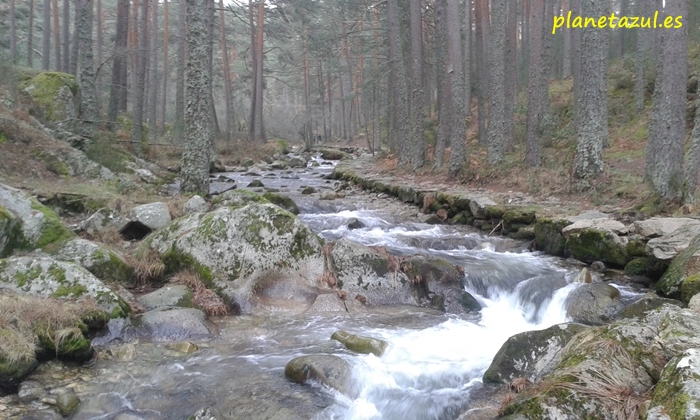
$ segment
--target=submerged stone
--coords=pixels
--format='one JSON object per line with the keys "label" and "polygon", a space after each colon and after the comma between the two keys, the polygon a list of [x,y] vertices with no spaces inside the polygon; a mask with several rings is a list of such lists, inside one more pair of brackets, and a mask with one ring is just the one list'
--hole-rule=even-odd
{"label": "submerged stone", "polygon": [[360,335],[351,334],[345,331],[339,330],[332,334],[331,339],[340,342],[348,349],[357,353],[368,354],[373,354],[378,357],[382,356],[388,344],[386,341]]}
{"label": "submerged stone", "polygon": [[298,357],[291,360],[286,364],[284,373],[286,377],[295,382],[302,383],[306,383],[313,380],[337,390],[344,394],[348,395],[351,390],[350,378],[351,372],[350,365],[340,357],[331,355],[312,355]]}

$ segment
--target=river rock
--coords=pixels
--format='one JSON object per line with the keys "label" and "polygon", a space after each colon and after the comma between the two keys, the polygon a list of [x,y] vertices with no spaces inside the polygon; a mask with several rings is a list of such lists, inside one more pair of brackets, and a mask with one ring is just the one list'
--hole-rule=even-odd
{"label": "river rock", "polygon": [[686,249],[690,244],[700,233],[700,224],[692,224],[678,228],[670,233],[660,237],[649,240],[646,247],[647,253],[651,255],[658,260],[669,263],[682,251]]}
{"label": "river rock", "polygon": [[682,303],[679,301],[671,299],[667,299],[659,296],[655,293],[650,292],[644,295],[640,298],[627,306],[615,315],[615,320],[628,319],[643,319],[651,311],[667,304],[682,307]]}
{"label": "river rock", "polygon": [[349,218],[345,224],[349,230],[360,229],[365,227],[364,223],[363,223],[359,220],[356,218]]}
{"label": "river rock", "polygon": [[207,338],[211,336],[211,332],[206,322],[206,315],[201,311],[197,309],[187,308],[164,308],[147,312],[141,315],[137,320],[135,324],[139,336],[154,341],[181,341],[193,338]]}
{"label": "river rock", "polygon": [[286,210],[295,215],[298,215],[300,211],[296,204],[290,197],[276,193],[272,192],[266,192],[262,197],[270,202]]}
{"label": "river rock", "polygon": [[345,346],[348,349],[354,352],[364,354],[373,354],[378,357],[381,357],[388,345],[386,341],[370,337],[359,335],[351,334],[345,331],[339,330],[332,334],[331,339],[339,342]]}
{"label": "river rock", "polygon": [[114,317],[122,317],[127,315],[131,310],[127,303],[92,274],[84,268],[74,263],[60,261],[47,257],[11,257],[0,261],[0,285],[15,292],[47,297],[79,297],[85,295],[94,298],[101,309],[109,313]]}
{"label": "river rock", "polygon": [[[700,418],[700,349],[694,348],[686,351],[670,360],[664,369],[659,380],[654,389],[650,406],[647,412],[646,420],[689,419]],[[668,417],[671,412],[673,417]]]}
{"label": "river rock", "polygon": [[118,254],[104,246],[81,238],[76,238],[62,244],[59,249],[55,252],[54,257],[59,260],[76,263],[85,268],[99,279],[108,281],[121,282],[127,282],[131,277],[133,270]]}
{"label": "river rock", "polygon": [[565,250],[578,260],[590,263],[597,261],[601,261],[624,267],[630,259],[626,249],[626,244],[617,234],[610,230],[593,228],[582,228],[579,230],[571,232],[566,235]]}
{"label": "river rock", "polygon": [[154,230],[160,229],[170,223],[172,219],[170,215],[169,209],[167,204],[162,202],[157,202],[155,203],[151,203],[138,206],[132,209],[129,214],[129,218],[133,221],[139,222],[151,229]]}
{"label": "river rock", "polygon": [[264,186],[264,184],[259,180],[252,180],[247,186],[247,188],[263,188]]}
{"label": "river rock", "polygon": [[508,383],[517,378],[525,378],[532,382],[541,379],[551,372],[561,359],[561,351],[573,336],[588,327],[582,324],[571,323],[555,325],[544,330],[523,332],[509,338],[496,355],[483,377],[483,383]]}
{"label": "river rock", "polygon": [[135,345],[132,343],[127,343],[118,347],[112,348],[107,351],[118,361],[121,362],[127,362],[132,361],[136,357],[137,351]]}
{"label": "river rock", "polygon": [[487,197],[474,197],[470,199],[469,207],[473,216],[478,219],[486,219],[486,208],[491,206],[495,206],[497,205],[494,201]]}
{"label": "river rock", "polygon": [[69,392],[65,392],[59,395],[56,400],[56,406],[61,415],[68,416],[75,411],[79,404],[80,404],[80,400],[74,392],[70,391]]}
{"label": "river rock", "polygon": [[585,284],[580,286],[569,294],[565,304],[568,316],[575,322],[591,325],[599,325],[610,321],[624,306],[620,299],[620,291],[614,287],[604,283],[594,283],[592,284]]}
{"label": "river rock", "polygon": [[566,241],[562,235],[561,232],[563,228],[573,223],[571,221],[564,219],[560,219],[538,218],[535,224],[535,228],[534,232],[535,236],[535,245],[537,249],[552,255],[561,256],[565,256],[565,245]]}
{"label": "river rock", "polygon": [[46,390],[43,384],[35,380],[28,380],[23,382],[19,385],[18,394],[19,399],[22,403],[27,404],[38,401],[46,395]]}
{"label": "river rock", "polygon": [[183,214],[203,213],[207,212],[209,207],[206,201],[202,197],[198,195],[194,195],[184,204],[183,209]]}
{"label": "river rock", "polygon": [[335,191],[325,190],[320,193],[319,199],[322,200],[334,200],[338,198],[340,196]]}
{"label": "river rock", "polygon": [[585,229],[592,229],[612,232],[618,235],[625,235],[629,232],[629,228],[619,221],[605,218],[607,219],[585,219],[579,220],[572,224],[567,226],[562,229],[562,235],[566,238],[570,235],[581,231]]}
{"label": "river rock", "polygon": [[194,307],[193,300],[192,302],[193,295],[189,288],[185,285],[169,284],[155,291],[139,297],[138,302],[148,311],[161,308],[170,307]]}
{"label": "river rock", "polygon": [[231,190],[215,197],[212,202],[212,211],[225,206],[238,207],[242,207],[251,203],[268,203],[269,201],[261,196],[249,190],[242,189],[240,190]]}
{"label": "river rock", "polygon": [[634,226],[636,233],[647,239],[651,239],[668,235],[680,228],[692,225],[700,225],[700,220],[685,218],[661,217],[653,217],[649,219],[634,222]]}
{"label": "river rock", "polygon": [[356,243],[343,237],[335,243],[331,252],[332,267],[338,282],[338,288],[346,292],[348,296],[364,295],[367,305],[418,304],[418,299],[409,279],[401,270],[399,260],[377,250]]}
{"label": "river rock", "polygon": [[316,313],[339,312],[347,312],[346,306],[343,300],[335,293],[327,293],[318,295],[312,306],[305,313]]}
{"label": "river rock", "polygon": [[608,214],[604,213],[597,210],[585,210],[580,213],[576,216],[570,216],[565,218],[572,223],[579,222],[577,221],[592,220],[609,219],[612,217]]}
{"label": "river rock", "polygon": [[129,222],[129,220],[114,212],[105,208],[103,208],[98,210],[89,217],[80,223],[78,229],[87,233],[92,236],[96,235],[100,232],[110,229],[114,229],[120,232]]}
{"label": "river rock", "polygon": [[[654,285],[654,289],[661,294],[668,297],[682,300],[686,303],[696,294],[700,291],[700,235],[696,235],[675,258],[659,281]],[[679,236],[676,230],[673,235]],[[652,239],[649,243],[656,240]]]}
{"label": "river rock", "polygon": [[186,341],[184,342],[180,342],[171,344],[167,346],[170,349],[182,353],[187,354],[191,354],[199,350],[199,346],[191,342]]}
{"label": "river rock", "polygon": [[4,233],[0,239],[0,256],[10,255],[17,250],[44,248],[51,244],[58,243],[75,236],[61,221],[53,211],[39,203],[36,199],[19,190],[0,183],[0,233]]}
{"label": "river rock", "polygon": [[223,415],[217,410],[213,408],[204,408],[199,410],[189,417],[188,416],[188,420],[224,420]]}
{"label": "river rock", "polygon": [[321,250],[321,239],[293,215],[272,204],[252,203],[244,207],[221,207],[209,213],[189,215],[179,219],[150,237],[142,246],[156,249],[164,260],[167,272],[172,273],[184,268],[189,268],[197,272],[204,281],[213,281],[232,302],[238,311],[247,312],[272,309],[296,312],[302,312],[310,307],[318,294],[319,280],[324,272],[324,260]]}
{"label": "river rock", "polygon": [[700,294],[697,294],[691,298],[688,304],[688,309],[692,310],[696,312],[700,313]]}
{"label": "river rock", "polygon": [[314,380],[337,390],[346,395],[350,394],[351,390],[350,378],[351,374],[351,369],[349,364],[343,359],[337,356],[329,355],[312,355],[298,357],[291,360],[285,365],[285,376],[295,382],[302,383],[306,383],[310,380]]}

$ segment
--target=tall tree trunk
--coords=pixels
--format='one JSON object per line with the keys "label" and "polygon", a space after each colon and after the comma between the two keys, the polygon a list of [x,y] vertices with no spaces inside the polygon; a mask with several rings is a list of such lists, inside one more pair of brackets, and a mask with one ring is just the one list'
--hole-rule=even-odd
{"label": "tall tree trunk", "polygon": [[[52,0],[52,10],[54,42],[54,46],[55,62],[54,67],[56,71],[61,71],[65,72],[67,70],[62,68],[61,49],[61,37],[59,19],[60,12],[58,6],[58,0]],[[63,25],[68,25],[70,21],[65,21]]]}
{"label": "tall tree trunk", "polygon": [[[626,51],[626,39],[628,31],[626,30],[618,30],[617,49],[617,55],[620,59],[623,57]],[[629,0],[620,0],[620,16],[629,16]]]}
{"label": "tall tree trunk", "polygon": [[[94,81],[93,56],[92,22],[93,18],[93,0],[76,0],[75,26],[78,38],[80,55],[80,73],[79,77],[80,91],[80,104],[79,117],[81,124],[81,135],[90,138],[94,137],[98,114],[97,113],[97,101]],[[59,44],[56,48],[60,48]]]}
{"label": "tall tree trunk", "polygon": [[[607,29],[589,27],[577,30],[580,34],[580,61],[578,73],[575,82],[578,86],[575,99],[577,146],[574,162],[573,174],[575,178],[581,179],[597,177],[603,170],[602,149],[608,138],[607,90],[606,90],[609,35]],[[608,0],[583,0],[581,4],[581,16],[598,16],[609,15],[610,4]]]}
{"label": "tall tree trunk", "polygon": [[464,90],[465,96],[465,114],[467,117],[471,117],[471,100],[472,82],[471,78],[472,68],[471,52],[472,48],[472,0],[466,0],[464,8],[464,21],[463,30],[464,34],[463,55]]}
{"label": "tall tree trunk", "polygon": [[152,0],[151,11],[151,24],[150,43],[154,47],[150,49],[150,71],[148,93],[149,93],[148,106],[149,142],[154,143],[157,137],[157,109],[159,84],[158,81],[159,74],[158,69],[159,62],[158,61],[158,14],[159,0]]}
{"label": "tall tree trunk", "polygon": [[394,77],[393,90],[394,103],[396,108],[397,127],[396,125],[395,144],[397,145],[399,162],[404,164],[410,161],[407,155],[406,144],[409,138],[410,132],[408,98],[400,29],[400,25],[397,0],[387,0],[387,19],[390,63],[393,79]]}
{"label": "tall tree trunk", "polygon": [[140,19],[138,31],[138,48],[137,71],[135,77],[133,112],[133,125],[131,133],[131,141],[137,154],[141,154],[143,150],[141,145],[142,141],[144,114],[144,108],[146,96],[145,87],[146,73],[148,62],[148,32],[149,0],[141,0],[140,5]]}
{"label": "tall tree trunk", "polygon": [[447,64],[449,53],[447,38],[448,37],[447,16],[447,0],[436,0],[435,5],[435,53],[437,82],[438,128],[434,157],[434,168],[441,168],[443,165],[445,148],[449,141],[452,125],[454,110],[451,104],[452,100],[452,93]]}
{"label": "tall tree trunk", "polygon": [[33,57],[34,53],[33,49],[34,31],[33,33],[34,27],[34,0],[30,0],[29,6],[28,29],[27,59],[27,64],[29,68],[33,68]]}
{"label": "tall tree trunk", "polygon": [[183,192],[192,193],[203,195],[208,194],[209,186],[210,147],[212,134],[209,99],[211,83],[207,69],[208,53],[207,49],[209,32],[207,18],[208,13],[206,9],[208,0],[186,0],[187,6],[187,47],[188,55],[186,73],[186,102],[185,121],[186,139],[183,152],[181,188]]}
{"label": "tall tree trunk", "polygon": [[423,71],[423,48],[422,25],[421,0],[411,0],[410,5],[411,49],[411,120],[412,118],[410,149],[408,153],[415,168],[422,167],[425,163],[425,152],[424,129],[423,118],[424,120],[424,106]]}
{"label": "tall tree trunk", "polygon": [[225,101],[226,141],[230,142],[232,133],[236,128],[234,123],[233,104],[231,76],[229,65],[229,56],[226,38],[225,12],[223,0],[219,0],[220,14],[220,33],[221,53],[223,64],[223,68],[224,78],[223,76]]}
{"label": "tall tree trunk", "polygon": [[42,32],[42,70],[47,72],[50,68],[50,53],[51,43],[50,39],[51,25],[51,5],[50,0],[44,0],[43,9]]}
{"label": "tall tree trunk", "polygon": [[[539,97],[539,126],[538,130],[541,137],[540,141],[544,144],[549,144],[551,118],[549,110],[549,84],[553,59],[553,35],[550,30],[542,29],[541,54],[541,66],[539,70],[542,76],[539,79],[538,93]],[[544,24],[546,29],[548,22],[553,22],[553,14],[554,0],[544,0]],[[608,145],[606,140],[604,147]]]}
{"label": "tall tree trunk", "polygon": [[[571,61],[572,53],[572,43],[571,30],[569,29],[563,28],[563,51],[562,76],[565,80],[570,77],[572,72],[571,69],[572,65]],[[562,15],[565,19],[568,15],[569,10],[569,0],[562,0]]]}
{"label": "tall tree trunk", "polygon": [[446,7],[448,57],[448,77],[452,95],[451,104],[454,109],[451,120],[452,127],[450,131],[449,144],[451,149],[449,171],[451,177],[457,176],[466,163],[466,121],[463,67],[461,37],[462,15],[459,11],[459,3],[452,1],[447,1]]}
{"label": "tall tree trunk", "polygon": [[698,177],[700,174],[700,95],[696,100],[696,112],[694,120],[694,126],[691,133],[690,145],[690,149],[688,153],[688,158],[685,170],[685,178],[686,188],[684,192],[684,202],[687,204],[692,204],[695,200],[698,182]]}
{"label": "tall tree trunk", "polygon": [[185,128],[184,124],[185,118],[185,74],[186,64],[187,42],[186,38],[187,18],[186,10],[187,12],[186,0],[178,0],[178,25],[177,29],[178,43],[177,58],[176,81],[175,119],[175,125],[176,139],[178,144],[184,143],[185,139]]}
{"label": "tall tree trunk", "polygon": [[159,118],[160,124],[158,130],[159,135],[163,135],[165,129],[166,113],[167,94],[169,74],[169,5],[169,0],[163,0],[164,12],[164,26],[163,49],[163,81],[160,106],[159,104],[160,114]]}
{"label": "tall tree trunk", "polygon": [[[213,80],[213,64],[214,44],[215,34],[214,36],[215,16],[215,8],[216,4],[215,0],[209,0],[207,5],[208,43],[207,47],[208,59],[208,65],[207,70],[209,73],[209,80]],[[212,138],[212,150],[215,150],[215,140],[221,136],[219,124],[214,101],[213,90],[209,90],[210,113],[211,123],[213,127]],[[215,153],[210,157],[215,158]]]}
{"label": "tall tree trunk", "polygon": [[16,20],[15,4],[15,0],[10,0],[10,58],[12,64],[16,64],[17,56],[17,46],[16,41],[17,37]]}
{"label": "tall tree trunk", "polygon": [[488,0],[475,0],[475,6],[476,51],[478,109],[478,135],[479,143],[483,145],[487,143],[486,139],[488,115],[487,93],[488,91],[489,81],[486,69],[486,53],[488,50],[489,4]]}
{"label": "tall tree trunk", "polygon": [[264,1],[258,0],[256,32],[256,74],[255,83],[256,87],[255,92],[256,96],[255,109],[255,118],[254,135],[256,140],[262,142],[266,142],[266,138],[263,121],[263,66],[264,52],[263,48],[264,26]]}
{"label": "tall tree trunk", "polygon": [[506,29],[504,70],[505,78],[505,82],[504,86],[505,92],[504,112],[506,128],[505,133],[505,140],[506,150],[512,151],[514,146],[514,132],[515,116],[514,112],[518,89],[517,82],[517,54],[518,28],[518,6],[517,1],[509,1],[507,5],[507,14]]}
{"label": "tall tree trunk", "polygon": [[507,128],[505,118],[505,91],[504,87],[505,79],[505,47],[507,11],[506,0],[493,0],[492,5],[489,50],[490,95],[489,122],[487,130],[487,141],[488,161],[493,164],[503,161],[505,155],[506,137]]}
{"label": "tall tree trunk", "polygon": [[110,93],[110,100],[108,108],[108,119],[111,129],[115,129],[114,124],[116,121],[119,111],[123,110],[122,106],[125,102],[125,98],[127,89],[124,76],[127,64],[127,50],[130,0],[118,0],[117,7],[117,12],[115,42],[114,46]]}
{"label": "tall tree trunk", "polygon": [[[63,49],[61,67],[62,71],[67,72],[70,67],[70,0],[63,0],[63,17],[62,36],[62,40],[61,44]],[[101,33],[98,28],[98,35],[102,34]]]}
{"label": "tall tree trunk", "polygon": [[70,65],[68,69],[66,69],[66,73],[69,73],[75,76],[78,76],[79,47],[79,42],[77,25],[78,24],[74,25],[72,45],[71,50],[71,54]]}
{"label": "tall tree trunk", "polygon": [[103,78],[101,68],[103,57],[102,53],[103,45],[103,32],[104,12],[102,6],[102,0],[96,0],[96,14],[97,12],[96,27],[97,38],[96,47],[96,63],[98,67],[96,78],[97,106],[98,114],[101,114],[102,107],[103,87]]}
{"label": "tall tree trunk", "polygon": [[[679,200],[683,194],[683,178],[682,167],[685,139],[687,60],[687,28],[684,24],[682,28],[674,29],[663,29],[661,33],[660,46],[661,57],[658,64],[647,141],[645,167],[646,177],[660,198],[668,202]],[[688,2],[684,0],[666,0],[663,16],[686,16],[688,11]]]}
{"label": "tall tree trunk", "polygon": [[540,127],[540,111],[542,106],[539,91],[541,83],[540,79],[545,76],[542,71],[542,46],[544,27],[544,6],[545,0],[531,0],[530,5],[529,32],[530,36],[529,43],[529,50],[530,54],[528,76],[529,81],[528,86],[528,102],[526,124],[526,155],[525,160],[529,167],[540,165],[539,147]]}
{"label": "tall tree trunk", "polygon": [[[655,36],[654,30],[650,23],[649,27],[642,27],[637,29],[637,48],[635,56],[635,109],[638,113],[644,110],[646,84],[645,75],[647,67],[649,63],[653,45],[653,40]],[[655,10],[654,3],[650,1],[635,1],[636,15],[650,19]]]}
{"label": "tall tree trunk", "polygon": [[248,0],[248,15],[250,31],[251,71],[252,69],[252,87],[251,91],[249,115],[248,122],[248,139],[250,143],[255,143],[255,131],[256,103],[257,95],[256,91],[257,83],[257,60],[256,55],[257,51],[256,44],[255,13],[255,9],[253,4],[253,0]]}

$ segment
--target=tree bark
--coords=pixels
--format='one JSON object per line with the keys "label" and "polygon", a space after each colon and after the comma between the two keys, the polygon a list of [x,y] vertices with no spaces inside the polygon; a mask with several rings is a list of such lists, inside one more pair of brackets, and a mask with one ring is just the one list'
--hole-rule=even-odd
{"label": "tree bark", "polygon": [[95,76],[93,66],[93,40],[92,36],[93,4],[93,0],[76,0],[75,25],[79,44],[80,58],[80,72],[79,76],[80,92],[80,106],[79,115],[81,126],[81,135],[90,138],[94,137],[98,114],[97,111],[97,101],[94,80]]}
{"label": "tree bark", "polygon": [[493,163],[499,163],[504,160],[505,155],[506,137],[507,128],[505,118],[505,63],[506,16],[507,12],[506,0],[492,0],[492,7],[489,50],[490,96],[489,121],[487,132],[487,142],[488,162]]}
{"label": "tree bark", "polygon": [[207,48],[209,32],[207,22],[207,0],[186,0],[187,6],[187,47],[188,55],[186,71],[186,83],[185,140],[182,165],[182,181],[181,188],[182,192],[204,195],[208,194],[209,186],[209,168],[210,162],[209,153],[212,134],[212,128],[210,116],[209,92],[211,88],[211,82],[207,68],[208,53]]}
{"label": "tree bark", "polygon": [[[684,24],[682,28],[674,29],[662,29],[660,43],[660,58],[657,71],[654,94],[652,101],[652,111],[649,124],[646,153],[645,166],[646,177],[659,197],[666,202],[675,202],[683,197],[683,175],[682,170],[685,136],[687,61],[687,28]],[[666,0],[663,16],[686,16],[688,9],[687,0]]]}
{"label": "tree bark", "polygon": [[448,77],[451,88],[451,104],[453,108],[449,141],[450,151],[449,177],[456,177],[466,164],[466,120],[463,67],[461,36],[462,15],[459,11],[459,3],[447,0],[446,15],[447,25],[448,67]]}
{"label": "tree bark", "polygon": [[98,114],[101,114],[102,107],[103,87],[103,80],[102,71],[100,71],[100,67],[102,64],[103,57],[102,53],[103,45],[103,32],[104,12],[102,6],[102,0],[96,0],[96,14],[97,12],[96,27],[97,38],[96,47],[96,63],[98,70],[96,77],[97,107]]}
{"label": "tree bark", "polygon": [[[650,61],[650,55],[653,45],[653,40],[655,36],[654,29],[650,28],[637,28],[637,48],[635,56],[635,109],[638,113],[644,110],[646,83],[645,77],[646,71]],[[636,15],[643,17],[649,18],[653,15],[655,10],[654,3],[650,1],[635,1]]]}
{"label": "tree bark", "polygon": [[542,46],[544,27],[544,0],[533,0],[530,2],[529,47],[530,55],[528,77],[528,102],[526,122],[526,155],[525,160],[528,166],[537,166],[540,164],[539,147],[540,110],[543,104],[540,103],[541,98],[539,94],[539,88],[541,84],[540,78],[545,77],[542,71],[541,63],[542,59]]}
{"label": "tree bark", "polygon": [[137,155],[142,153],[142,140],[144,116],[144,108],[146,96],[145,88],[146,73],[148,62],[148,32],[149,0],[141,0],[140,5],[140,19],[138,33],[138,43],[137,66],[135,78],[133,112],[133,124],[131,134],[131,142],[134,146]]}
{"label": "tree bark", "polygon": [[126,60],[128,35],[129,13],[130,0],[118,0],[117,9],[116,30],[112,69],[110,93],[110,100],[108,108],[108,119],[111,130],[114,126],[119,111],[123,110],[121,105],[125,103],[125,99],[127,91],[124,75],[126,71]]}
{"label": "tree bark", "polygon": [[[66,72],[66,69],[62,69],[61,48],[61,37],[59,19],[60,12],[58,6],[58,0],[52,0],[52,14],[53,22],[54,46],[55,62],[54,67],[56,71],[61,71]],[[63,25],[68,25],[70,21],[65,21]]]}
{"label": "tree bark", "polygon": [[505,67],[505,80],[504,84],[505,94],[504,110],[505,120],[505,145],[507,151],[513,151],[515,115],[514,113],[518,90],[517,81],[517,53],[518,31],[518,6],[517,1],[508,1],[507,6],[506,39],[505,40],[505,59],[504,63]]}
{"label": "tree bark", "polygon": [[[63,0],[63,18],[62,35],[62,39],[61,43],[63,50],[61,67],[64,72],[69,70],[70,64],[70,0]],[[99,29],[98,30],[98,34],[100,34]]]}
{"label": "tree bark", "polygon": [[252,87],[251,91],[249,115],[248,122],[248,139],[250,143],[255,143],[255,134],[256,100],[257,96],[256,91],[257,83],[256,85],[257,77],[256,39],[255,20],[255,11],[253,3],[253,0],[248,0],[248,15],[250,31],[251,71],[252,69]]}
{"label": "tree bark", "polygon": [[698,182],[698,177],[700,174],[700,95],[696,101],[696,112],[694,120],[694,126],[691,133],[690,145],[690,149],[688,154],[688,158],[685,170],[685,179],[686,187],[684,193],[684,201],[686,204],[690,204],[694,203]]}
{"label": "tree bark", "polygon": [[424,116],[423,61],[422,13],[421,12],[421,0],[411,0],[410,5],[411,47],[411,118],[412,119],[410,148],[409,152],[414,168],[422,167],[425,163],[425,153],[424,126],[423,122]]}
{"label": "tree bark", "polygon": [[178,42],[177,59],[176,82],[175,117],[175,126],[176,140],[179,145],[185,142],[185,128],[184,124],[185,118],[185,74],[187,46],[186,34],[187,22],[187,12],[186,0],[178,0],[178,25],[177,30]]}
{"label": "tree bark", "polygon": [[27,64],[29,68],[33,68],[33,56],[34,54],[33,47],[34,31],[33,33],[34,27],[34,0],[30,0],[29,6],[28,29],[27,59]]}
{"label": "tree bark", "polygon": [[264,1],[258,0],[256,32],[256,74],[255,83],[256,87],[255,92],[256,96],[255,109],[256,118],[255,116],[254,136],[257,141],[266,142],[266,138],[264,130],[263,117],[263,78],[264,52],[263,48],[264,26]]}
{"label": "tree bark", "polygon": [[391,69],[394,80],[393,87],[393,92],[394,102],[396,109],[396,124],[395,143],[397,147],[399,162],[403,164],[408,163],[410,159],[407,153],[406,144],[410,136],[410,130],[408,98],[400,29],[397,0],[387,0],[387,20],[389,43],[389,56]]}
{"label": "tree bark", "polygon": [[[572,67],[571,59],[572,53],[571,30],[569,29],[563,28],[563,54],[562,73],[562,77],[565,79],[571,77],[571,65]],[[569,0],[562,0],[562,16],[567,17],[569,10]]]}
{"label": "tree bark", "polygon": [[[73,36],[71,51],[70,66],[65,72],[73,75],[78,76],[79,47],[79,42],[77,25],[78,24],[74,25]],[[59,48],[61,46],[56,46]]]}
{"label": "tree bark", "polygon": [[10,0],[10,58],[12,64],[16,64],[17,56],[17,47],[16,40],[17,36],[16,21],[15,0]]}
{"label": "tree bark", "polygon": [[220,14],[220,33],[221,53],[223,64],[223,76],[225,101],[226,141],[230,142],[232,133],[236,128],[234,124],[233,105],[232,90],[231,77],[229,65],[229,56],[226,38],[225,12],[223,0],[219,0]]}
{"label": "tree bark", "polygon": [[485,145],[487,143],[486,139],[488,115],[488,111],[487,96],[489,81],[486,71],[486,53],[488,50],[488,33],[489,5],[488,0],[475,0],[475,6],[476,51],[477,79],[478,111],[478,134],[479,144]]}
{"label": "tree bark", "polygon": [[44,0],[43,9],[42,34],[42,70],[47,72],[50,68],[50,53],[51,43],[50,39],[51,25],[51,7],[50,0]]}
{"label": "tree bark", "polygon": [[[575,178],[584,179],[597,177],[603,170],[602,149],[608,137],[607,98],[607,63],[609,39],[608,29],[590,27],[576,30],[580,33],[580,55],[579,74],[576,75],[578,87],[575,91],[576,111],[577,147],[574,162],[573,174]],[[608,0],[583,0],[581,4],[581,16],[600,16],[609,15],[610,4]]]}
{"label": "tree bark", "polygon": [[447,0],[436,0],[435,5],[435,52],[437,84],[438,129],[434,157],[434,168],[441,168],[443,165],[445,148],[449,141],[450,135],[452,128],[452,122],[454,110],[451,104],[452,95],[450,83],[447,71],[447,60],[449,53],[447,38]]}
{"label": "tree bark", "polygon": [[150,42],[153,47],[149,50],[150,54],[150,71],[148,93],[149,93],[148,106],[148,116],[149,132],[148,134],[149,142],[154,143],[157,137],[157,109],[159,84],[158,80],[159,74],[158,69],[159,65],[158,56],[158,14],[159,0],[152,0],[151,11],[151,25]]}
{"label": "tree bark", "polygon": [[163,135],[165,128],[166,114],[167,94],[169,74],[169,5],[169,0],[163,0],[164,12],[164,26],[163,49],[163,83],[161,97],[161,101],[159,106],[160,110],[160,115],[159,119],[160,123],[158,130],[159,135]]}

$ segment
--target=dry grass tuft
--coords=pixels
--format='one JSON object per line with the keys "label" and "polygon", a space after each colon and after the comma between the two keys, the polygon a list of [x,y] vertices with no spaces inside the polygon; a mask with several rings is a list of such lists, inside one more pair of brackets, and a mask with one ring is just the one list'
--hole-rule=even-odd
{"label": "dry grass tuft", "polygon": [[185,204],[189,199],[189,197],[179,194],[171,198],[167,203],[170,214],[173,220],[181,217],[185,215],[183,209]]}
{"label": "dry grass tuft", "polygon": [[437,195],[434,193],[429,193],[424,196],[424,197],[422,209],[422,212],[427,214],[429,212],[430,208],[437,200]]}
{"label": "dry grass tuft", "polygon": [[510,393],[506,395],[505,396],[501,402],[500,409],[499,407],[498,413],[499,417],[505,415],[505,412],[508,405],[515,400],[516,397],[515,394]]}
{"label": "dry grass tuft", "polygon": [[109,246],[118,246],[122,244],[123,240],[122,236],[116,228],[111,226],[107,228],[94,233],[96,234],[89,236],[91,240],[102,243]]}
{"label": "dry grass tuft", "polygon": [[323,274],[319,280],[319,283],[325,283],[328,287],[333,288],[337,287],[338,283],[338,279],[332,269],[333,265],[332,255],[332,251],[334,246],[334,242],[329,242],[323,246],[322,251],[324,257],[325,263],[325,269]]}
{"label": "dry grass tuft", "polygon": [[205,284],[201,280],[198,274],[190,270],[184,270],[177,273],[170,281],[172,283],[185,285],[194,293],[193,302],[199,307],[209,316],[222,316],[228,314],[229,310],[223,299],[210,289],[206,288]]}
{"label": "dry grass tuft", "polygon": [[517,394],[522,392],[523,391],[531,385],[531,382],[526,378],[522,377],[518,377],[509,383],[509,389]]}
{"label": "dry grass tuft", "polygon": [[142,286],[159,281],[162,277],[165,271],[165,266],[159,255],[157,250],[153,249],[146,251],[140,251],[134,254],[134,256],[126,256],[125,260],[134,270],[132,277],[136,286]]}

